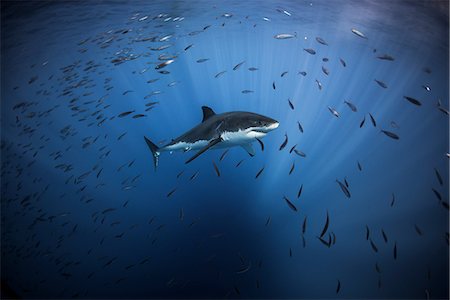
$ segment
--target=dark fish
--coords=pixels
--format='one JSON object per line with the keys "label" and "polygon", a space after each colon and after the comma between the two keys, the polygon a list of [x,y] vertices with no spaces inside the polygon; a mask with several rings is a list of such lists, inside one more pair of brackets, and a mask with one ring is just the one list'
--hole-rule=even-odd
{"label": "dark fish", "polygon": [[302,234],[305,234],[307,226],[307,216],[305,216],[302,227]]}
{"label": "dark fish", "polygon": [[314,55],[316,54],[316,51],[314,49],[310,48],[304,48],[304,51],[308,52],[309,54]]}
{"label": "dark fish", "polygon": [[181,171],[181,172],[177,174],[177,179],[178,179],[183,175],[184,171],[185,170]]}
{"label": "dark fish", "polygon": [[294,161],[289,172],[289,175],[291,175],[295,168],[295,163]]}
{"label": "dark fish", "polygon": [[296,212],[298,211],[295,205],[285,196],[283,196],[283,198],[286,202],[288,204],[289,208]]}
{"label": "dark fish", "polygon": [[274,90],[276,89],[275,82],[273,82],[272,86]]}
{"label": "dark fish", "polygon": [[257,71],[258,69],[259,68],[251,67],[247,69],[250,71]]}
{"label": "dark fish", "polygon": [[118,116],[119,117],[124,117],[134,112],[134,110],[130,111],[128,111],[120,113]]}
{"label": "dark fish", "polygon": [[215,78],[217,78],[225,73],[226,73],[226,71],[222,71],[218,73],[215,75]]}
{"label": "dark fish", "polygon": [[303,188],[303,184],[302,184],[299,190],[297,195],[297,199],[299,199],[301,195]]}
{"label": "dark fish", "polygon": [[327,45],[329,44],[322,39],[323,38],[317,37],[316,36],[316,41],[321,44],[323,45]]}
{"label": "dark fish", "polygon": [[322,238],[324,236],[328,229],[329,225],[329,219],[328,210],[327,212],[326,221],[323,229],[321,233],[320,238]]}
{"label": "dark fish", "polygon": [[366,240],[369,240],[370,235],[370,231],[368,226],[366,224]]}
{"label": "dark fish", "polygon": [[210,59],[206,58],[201,58],[203,59],[199,59],[195,62],[199,63],[202,63],[207,61]]}
{"label": "dark fish", "polygon": [[323,66],[322,65],[322,70],[324,74],[328,76],[329,74],[329,70]]}
{"label": "dark fish", "polygon": [[217,166],[213,160],[213,165],[216,173],[219,178],[220,176],[220,172]]}
{"label": "dark fish", "polygon": [[376,122],[373,116],[369,113],[370,118],[372,123],[375,128],[376,126]]}
{"label": "dark fish", "polygon": [[288,72],[289,71],[284,71],[281,75],[281,77],[284,77]]}
{"label": "dark fish", "polygon": [[261,150],[264,151],[264,143],[258,138],[256,138],[256,139],[260,145],[261,146]]}
{"label": "dark fish", "polygon": [[435,167],[434,169],[435,173],[438,181],[441,186],[443,185],[443,180],[439,172]]}
{"label": "dark fish", "polygon": [[185,49],[184,47],[184,51],[186,51],[192,47],[194,45],[192,44],[188,45]]}
{"label": "dark fish", "polygon": [[417,224],[413,225],[415,226],[415,229],[418,235],[421,236],[423,235],[423,233],[421,229],[419,228]]}
{"label": "dark fish", "polygon": [[347,198],[350,198],[351,196],[351,195],[345,184],[344,184],[338,180],[336,178],[336,181],[339,185],[341,189]]}
{"label": "dark fish", "polygon": [[340,59],[340,63],[341,63],[343,67],[346,67],[346,63],[341,57]]}
{"label": "dark fish", "polygon": [[393,252],[393,254],[395,261],[397,258],[397,246],[395,241]]}
{"label": "dark fish", "polygon": [[387,87],[387,85],[382,81],[375,79],[374,79],[377,84],[381,87],[386,89]]}
{"label": "dark fish", "polygon": [[372,240],[373,239],[370,239],[370,242],[372,249],[375,250],[373,251],[377,253],[378,251],[378,249]]}
{"label": "dark fish", "polygon": [[357,112],[357,107],[352,103],[348,101],[344,101],[345,105],[346,103],[347,105],[353,112]]}
{"label": "dark fish", "polygon": [[264,170],[264,167],[260,169],[257,173],[255,177],[256,180],[261,174]]}
{"label": "dark fish", "polygon": [[301,71],[297,73],[301,75],[303,76],[306,76],[308,74],[304,71]]}
{"label": "dark fish", "polygon": [[447,201],[442,201],[441,203],[444,208],[448,210],[449,210],[449,203],[445,202]]}
{"label": "dark fish", "polygon": [[189,180],[191,181],[192,180],[196,178],[199,173],[199,171],[196,171],[190,178]]}
{"label": "dark fish", "polygon": [[327,62],[330,60],[326,57],[325,57],[323,58],[322,59],[323,62]]}
{"label": "dark fish", "polygon": [[358,170],[361,171],[362,171],[362,167],[359,161],[357,161]]}
{"label": "dark fish", "polygon": [[302,237],[302,244],[304,249],[306,246],[306,240],[303,234]]}
{"label": "dark fish", "polygon": [[298,121],[297,120],[298,128],[302,134],[304,132],[303,128],[300,122]]}
{"label": "dark fish", "polygon": [[346,178],[344,178],[344,182],[346,187],[348,188],[349,186],[348,182]]}
{"label": "dark fish", "polygon": [[223,161],[223,160],[228,152],[230,150],[228,149],[224,151],[219,160],[219,161]]}
{"label": "dark fish", "polygon": [[335,117],[339,117],[340,115],[335,109],[329,106],[328,105],[328,109]]}
{"label": "dark fish", "polygon": [[392,194],[392,198],[390,206],[393,207],[395,200],[395,196],[396,195]]}
{"label": "dark fish", "polygon": [[254,93],[254,91],[252,90],[242,90],[241,93],[246,94],[250,93]]}
{"label": "dark fish", "polygon": [[286,132],[285,137],[285,139],[283,143],[280,145],[279,150],[279,151],[283,150],[286,146],[288,142],[288,137]]}
{"label": "dark fish", "polygon": [[364,126],[365,120],[365,116],[364,116],[362,121],[361,122],[359,127],[362,128],[363,124]]}
{"label": "dark fish", "polygon": [[131,118],[135,119],[143,117],[147,117],[146,116],[145,114],[137,114],[135,115]]}
{"label": "dark fish", "polygon": [[289,248],[289,256],[292,257],[292,248]]}
{"label": "dark fish", "polygon": [[386,234],[382,228],[381,231],[383,238],[386,244],[387,242],[388,244],[388,239]]}
{"label": "dark fish", "polygon": [[399,136],[396,134],[392,132],[384,130],[381,130],[381,132],[382,132],[387,136],[393,139],[398,140],[399,140]]}
{"label": "dark fish", "polygon": [[237,167],[235,168],[239,167],[244,160],[240,160],[236,165],[235,167]]}
{"label": "dark fish", "polygon": [[440,193],[436,190],[433,188],[432,189],[432,190],[437,198],[438,198],[439,201],[442,201],[442,197]]}
{"label": "dark fish", "polygon": [[394,61],[394,57],[391,56],[387,54],[382,54],[384,55],[377,56],[377,58],[383,60]]}
{"label": "dark fish", "polygon": [[376,272],[380,274],[381,272],[381,270],[377,262],[375,265],[375,268]]}
{"label": "dark fish", "polygon": [[339,280],[338,281],[336,290],[336,294],[338,294],[340,290],[341,286],[341,284]]}
{"label": "dark fish", "polygon": [[176,188],[174,188],[174,189],[170,191],[167,195],[167,199],[168,198],[176,191]]}
{"label": "dark fish", "polygon": [[416,106],[421,106],[421,102],[418,100],[414,98],[408,96],[404,96],[405,99],[413,104],[418,105]]}
{"label": "dark fish", "polygon": [[271,221],[271,217],[269,216],[265,224],[265,226],[268,226],[269,225]]}
{"label": "dark fish", "polygon": [[289,152],[291,154],[295,149],[297,145],[296,144],[292,147],[291,148]]}
{"label": "dark fish", "polygon": [[321,243],[328,247],[330,247],[330,243],[321,238],[322,237],[317,237]]}
{"label": "dark fish", "polygon": [[118,140],[122,139],[127,133],[128,132],[124,132],[124,133],[120,135],[117,139]]}
{"label": "dark fish", "polygon": [[291,109],[294,110],[294,106],[290,100],[289,98],[288,101],[288,102]]}
{"label": "dark fish", "polygon": [[233,70],[236,70],[240,68],[245,62],[246,61],[243,61],[239,63],[233,67]]}

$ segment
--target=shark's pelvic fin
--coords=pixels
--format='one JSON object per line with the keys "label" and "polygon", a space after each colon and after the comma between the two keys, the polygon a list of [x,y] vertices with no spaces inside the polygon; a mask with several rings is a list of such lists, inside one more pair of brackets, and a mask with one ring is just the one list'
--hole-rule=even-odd
{"label": "shark's pelvic fin", "polygon": [[211,108],[206,106],[202,106],[203,116],[202,122],[205,122],[209,117],[210,119],[210,117],[215,115],[215,113]]}
{"label": "shark's pelvic fin", "polygon": [[254,148],[253,148],[251,143],[249,143],[241,145],[244,150],[252,157],[256,154]]}
{"label": "shark's pelvic fin", "polygon": [[221,136],[210,141],[205,147],[201,149],[193,156],[184,163],[187,164],[195,159],[202,154],[215,145],[222,141],[222,140]]}
{"label": "shark's pelvic fin", "polygon": [[144,135],[144,138],[148,146],[152,153],[154,165],[155,171],[158,165],[158,159],[160,154],[158,146],[156,145],[146,137]]}

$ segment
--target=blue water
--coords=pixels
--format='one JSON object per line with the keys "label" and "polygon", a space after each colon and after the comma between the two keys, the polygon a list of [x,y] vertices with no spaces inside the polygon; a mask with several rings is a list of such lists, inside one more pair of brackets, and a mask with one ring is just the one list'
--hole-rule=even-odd
{"label": "blue water", "polygon": [[[449,126],[449,78],[448,1],[168,1],[2,2],[1,39],[1,275],[3,296],[28,298],[449,298],[449,279]],[[186,166],[184,162],[194,153],[162,153],[156,172],[143,135],[156,143],[165,144],[201,122],[203,104],[220,113],[230,111],[251,111],[279,120],[281,126],[264,138],[264,152],[255,141],[256,156],[250,157],[241,147],[234,147],[220,160],[224,150],[210,150]],[[164,69],[154,70],[161,54],[177,57]],[[346,179],[351,197],[347,198],[337,182]],[[281,33],[297,34],[294,38],[282,40],[273,37]],[[404,95],[421,101],[420,107],[404,99]],[[297,213],[288,207],[284,195],[298,208]],[[295,145],[306,157],[288,152]],[[289,139],[286,149],[279,150],[286,133]],[[343,101],[352,102],[358,109],[354,113]],[[392,139],[380,130],[395,133],[400,139]],[[329,228],[320,240],[328,213]],[[329,113],[328,105],[340,113],[338,118]],[[366,35],[365,39],[351,32],[352,27]],[[395,60],[378,59],[386,53]],[[328,45],[319,44],[315,37],[321,37]],[[135,111],[124,117],[117,116],[125,111]],[[302,49],[314,48],[315,56]],[[158,103],[147,111],[149,101]],[[384,82],[387,88],[381,87],[374,79]],[[296,121],[300,122],[305,132],[300,132]],[[216,174],[213,162],[218,166],[220,177]],[[375,118],[376,127],[372,124],[369,113]],[[232,67],[245,60],[236,71]],[[304,186],[299,200],[296,193]]]}

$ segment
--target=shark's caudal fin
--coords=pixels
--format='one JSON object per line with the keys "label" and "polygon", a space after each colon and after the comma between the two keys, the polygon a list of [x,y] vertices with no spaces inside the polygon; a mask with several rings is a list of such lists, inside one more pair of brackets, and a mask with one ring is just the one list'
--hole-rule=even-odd
{"label": "shark's caudal fin", "polygon": [[144,135],[144,138],[148,146],[152,153],[155,171],[158,165],[158,161],[160,153],[158,150],[159,150],[158,146],[156,145],[146,137]]}

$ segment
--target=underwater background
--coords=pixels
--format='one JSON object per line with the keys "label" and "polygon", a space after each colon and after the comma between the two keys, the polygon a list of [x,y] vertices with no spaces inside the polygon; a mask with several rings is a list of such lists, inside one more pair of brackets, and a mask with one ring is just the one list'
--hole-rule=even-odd
{"label": "underwater background", "polygon": [[[1,1],[1,269],[2,297],[27,298],[449,298],[449,46],[448,1],[308,1]],[[202,122],[202,106],[210,106],[215,112],[250,111],[276,119],[281,125],[263,139],[264,151],[255,140],[256,156],[250,157],[241,147],[207,151],[190,164],[184,163],[193,153],[162,153],[156,171],[144,135],[161,146]],[[286,147],[280,147],[288,136]]]}

